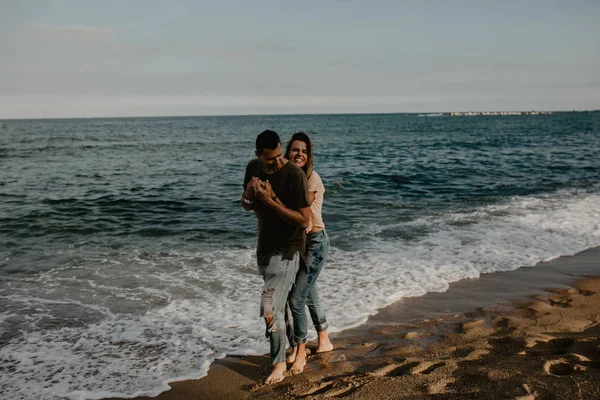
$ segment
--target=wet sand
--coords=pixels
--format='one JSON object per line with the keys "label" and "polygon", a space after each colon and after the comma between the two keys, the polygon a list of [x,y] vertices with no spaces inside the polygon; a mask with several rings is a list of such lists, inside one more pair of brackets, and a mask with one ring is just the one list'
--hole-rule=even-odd
{"label": "wet sand", "polygon": [[309,356],[306,371],[298,376],[289,376],[281,383],[271,386],[260,385],[270,370],[268,356],[227,357],[214,362],[205,378],[172,383],[172,389],[154,398],[163,400],[182,399],[279,399],[283,398],[412,399],[428,398],[441,399],[600,399],[600,246],[572,256],[567,256],[539,264],[534,268],[522,267],[515,271],[485,274],[478,278],[454,282],[446,292],[405,299],[380,310],[362,326],[331,335],[335,348],[332,352]]}

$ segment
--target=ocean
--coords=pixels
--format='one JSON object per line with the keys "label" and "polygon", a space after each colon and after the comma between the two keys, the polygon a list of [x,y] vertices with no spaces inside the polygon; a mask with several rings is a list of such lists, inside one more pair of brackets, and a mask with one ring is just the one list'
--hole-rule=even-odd
{"label": "ocean", "polygon": [[326,187],[323,216],[333,249],[319,280],[331,333],[364,323],[378,309],[405,297],[446,290],[451,282],[495,271],[508,271],[600,245],[600,112],[571,112],[546,115],[455,117],[408,114],[300,115],[46,120],[7,120],[0,127],[0,393],[6,399],[96,399],[111,396],[155,395],[168,389],[168,382],[204,376],[213,361],[228,354],[264,354],[269,350],[258,308],[262,283],[255,266],[256,222],[252,213],[244,212],[239,204],[246,163],[254,157],[255,136],[266,128],[279,132],[285,145],[295,131],[307,131],[315,145],[315,166]]}

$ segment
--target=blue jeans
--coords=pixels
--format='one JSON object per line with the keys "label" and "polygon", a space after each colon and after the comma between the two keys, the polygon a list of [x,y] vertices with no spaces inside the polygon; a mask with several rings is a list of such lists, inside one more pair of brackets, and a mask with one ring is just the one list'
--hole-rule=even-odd
{"label": "blue jeans", "polygon": [[282,254],[276,254],[272,255],[267,266],[258,266],[259,273],[263,277],[264,283],[261,299],[260,312],[262,317],[268,318],[272,318],[271,323],[266,326],[266,335],[270,340],[270,356],[272,365],[285,362],[286,340],[286,327],[285,323],[286,303],[290,290],[295,281],[299,266],[299,253],[295,253],[293,260],[282,259]]}
{"label": "blue jeans", "polygon": [[295,347],[299,343],[305,343],[307,334],[307,319],[305,310],[305,306],[308,306],[309,312],[314,325],[317,332],[327,330],[328,326],[318,289],[317,283],[317,279],[325,264],[326,259],[329,255],[330,245],[329,238],[325,230],[324,230],[307,235],[306,252],[306,268],[301,267],[296,276],[295,284],[290,293],[288,301],[289,306],[286,317],[287,321],[286,327],[288,339],[291,347]]}

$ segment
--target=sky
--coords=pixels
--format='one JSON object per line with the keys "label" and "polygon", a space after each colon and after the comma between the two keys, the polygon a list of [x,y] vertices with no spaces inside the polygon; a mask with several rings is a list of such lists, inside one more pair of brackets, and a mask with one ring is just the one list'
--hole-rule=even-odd
{"label": "sky", "polygon": [[44,118],[199,115],[360,113],[600,109],[600,0],[409,1],[395,0],[245,1],[65,0],[0,0],[0,118]]}

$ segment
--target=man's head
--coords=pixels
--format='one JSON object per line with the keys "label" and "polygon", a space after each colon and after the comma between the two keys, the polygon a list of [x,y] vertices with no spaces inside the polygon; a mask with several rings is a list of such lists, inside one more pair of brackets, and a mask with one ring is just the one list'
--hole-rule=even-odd
{"label": "man's head", "polygon": [[256,153],[257,155],[261,153],[265,150],[273,150],[277,148],[281,143],[279,136],[277,133],[271,130],[265,130],[258,135],[256,139]]}
{"label": "man's head", "polygon": [[265,130],[258,135],[256,139],[256,156],[262,161],[264,168],[267,172],[274,172],[283,166],[287,162],[283,157],[281,143],[279,136],[276,132],[269,130]]}

